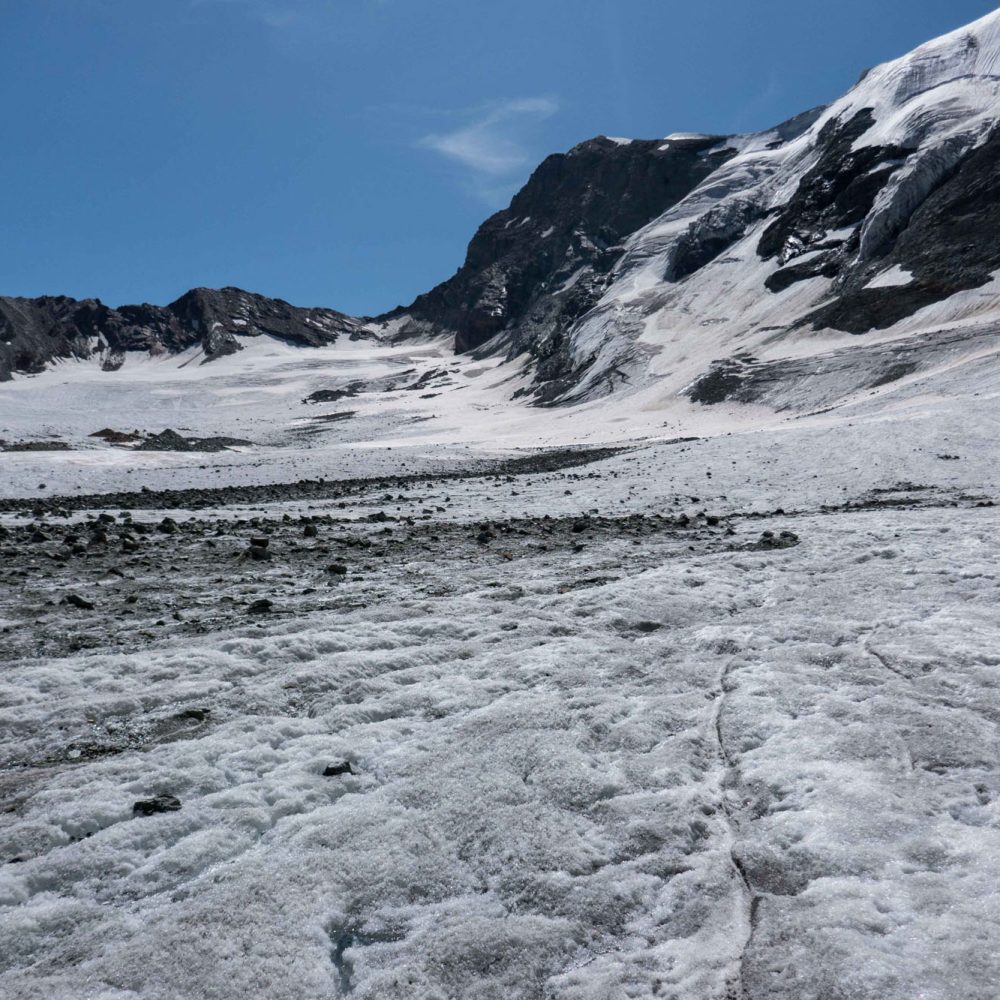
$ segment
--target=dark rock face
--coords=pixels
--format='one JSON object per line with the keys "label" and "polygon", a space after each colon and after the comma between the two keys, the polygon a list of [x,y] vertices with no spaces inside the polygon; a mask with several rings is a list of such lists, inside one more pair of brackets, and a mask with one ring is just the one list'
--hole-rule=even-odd
{"label": "dark rock face", "polygon": [[736,201],[732,206],[725,206],[698,219],[678,241],[663,277],[667,282],[678,282],[691,275],[718,257],[744,236],[748,228],[763,217],[763,209],[753,201]]}
{"label": "dark rock face", "polygon": [[[889,327],[920,309],[960,292],[984,286],[1000,267],[1000,129],[996,129],[985,143],[961,157],[913,212],[899,234],[886,245],[874,263],[854,269],[844,281],[835,300],[807,317],[815,328],[830,327],[857,334]],[[865,288],[874,274],[897,266],[913,275],[908,284],[885,287]]]}
{"label": "dark rock face", "polygon": [[9,379],[14,371],[30,373],[41,371],[51,360],[100,356],[105,370],[115,370],[122,365],[126,351],[173,353],[201,345],[207,360],[239,351],[239,338],[266,335],[304,346],[317,346],[333,342],[340,336],[359,336],[361,322],[331,310],[294,307],[281,300],[256,295],[233,288],[192,290],[167,306],[139,305],[110,308],[96,299],[76,300],[65,297],[20,298],[0,296],[0,381]]}
{"label": "dark rock face", "polygon": [[719,136],[675,140],[635,140],[624,144],[600,136],[545,160],[507,208],[484,222],[470,244],[465,262],[455,276],[419,298],[412,305],[382,318],[408,314],[410,332],[453,332],[457,352],[471,351],[502,333],[514,349],[539,350],[593,306],[607,285],[608,276],[623,254],[622,241],[682,199],[735,153]]}
{"label": "dark rock face", "polygon": [[871,208],[877,194],[911,151],[897,147],[865,146],[855,152],[851,147],[876,123],[871,109],[863,109],[846,122],[835,119],[827,123],[818,136],[817,145],[820,160],[803,177],[795,194],[764,233],[758,247],[759,255],[766,260],[780,254],[783,263],[815,248],[815,241],[824,237],[828,231],[841,229],[861,223]]}
{"label": "dark rock face", "polygon": [[[763,259],[777,258],[783,266],[765,281],[767,289],[777,294],[799,281],[819,276],[836,279],[831,300],[804,320],[814,328],[832,328],[858,334],[889,327],[926,306],[987,283],[1000,265],[1000,128],[976,149],[966,137],[956,137],[925,154],[898,146],[867,146],[855,151],[851,146],[875,123],[870,110],[863,109],[847,122],[831,121],[819,136],[819,162],[804,176],[793,198],[783,207],[761,238],[757,251]],[[875,200],[893,175],[904,165],[916,165],[905,182],[904,211],[885,213],[878,225],[869,225]],[[896,266],[913,276],[910,282],[867,288],[873,277]],[[832,235],[849,229],[849,235]]]}
{"label": "dark rock face", "polygon": [[[758,253],[764,259],[778,258],[781,265],[788,265],[798,257],[814,253],[807,262],[784,267],[769,277],[766,284],[770,291],[778,293],[798,281],[818,276],[835,277],[860,247],[860,226],[868,215],[880,191],[913,151],[894,146],[865,146],[855,151],[851,146],[876,123],[871,109],[863,109],[847,122],[833,120],[824,127],[818,138],[819,161],[803,177],[795,194],[765,231],[758,246]],[[830,234],[848,229],[852,231],[847,238]]]}
{"label": "dark rock face", "polygon": [[206,437],[208,438],[185,437],[169,428],[160,433],[149,436],[135,449],[141,451],[200,452],[219,452],[233,447],[248,446],[253,443],[247,440],[222,436]]}

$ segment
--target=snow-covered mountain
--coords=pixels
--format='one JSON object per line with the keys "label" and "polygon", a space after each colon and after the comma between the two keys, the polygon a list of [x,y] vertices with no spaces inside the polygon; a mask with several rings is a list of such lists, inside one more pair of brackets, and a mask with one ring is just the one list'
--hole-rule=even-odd
{"label": "snow-covered mountain", "polygon": [[[993,282],[1000,256],[1000,11],[867,73],[844,98],[761,134],[721,138],[674,136],[659,143],[596,141],[546,161],[510,206],[483,225],[458,275],[412,305],[406,314],[437,329],[454,329],[458,346],[532,356],[536,397],[568,402],[658,378],[663,393],[685,393],[706,404],[723,398],[791,405],[805,378],[837,367],[838,387],[827,386],[823,398],[905,377],[941,361],[936,339],[920,340],[921,335],[962,324],[970,354],[976,352],[974,330],[1000,313],[1000,289]],[[636,160],[672,173],[674,202],[624,239],[614,230],[602,240],[590,222],[590,205],[612,197],[605,176],[589,162],[600,149],[602,166],[621,162],[636,177]],[[578,171],[589,177],[573,212]],[[554,230],[547,205],[556,206],[563,228]],[[525,291],[525,263],[538,279]]]}
{"label": "snow-covered mountain", "polygon": [[1000,132],[1000,15],[999,11],[866,73],[844,98],[759,134],[726,137],[683,134],[660,140],[594,139],[544,161],[508,207],[485,221],[470,244],[466,261],[455,275],[414,302],[374,319],[354,319],[330,310],[302,309],[234,289],[194,290],[167,307],[129,306],[111,309],[94,300],[0,298],[0,380],[61,358],[97,356],[108,369],[125,363],[129,351],[176,352],[200,346],[206,361],[237,351],[248,337],[265,335],[316,347],[344,335],[396,342],[452,337],[456,351],[503,359],[517,367],[516,394],[536,403],[567,403],[644,390],[653,400],[688,399],[700,404],[757,402],[775,409],[809,410],[829,406],[876,387],[902,383],[981,354],[1000,311]]}
{"label": "snow-covered mountain", "polygon": [[[1000,296],[991,276],[1000,266],[1000,157],[1000,75],[1000,12],[869,72],[850,93],[826,109],[801,136],[780,144],[767,134],[736,140],[740,152],[683,201],[632,237],[602,303],[571,332],[574,364],[587,370],[577,391],[595,391],[622,358],[650,357],[649,370],[667,377],[668,387],[710,400],[724,395],[782,403],[793,386],[781,376],[788,359],[814,356],[816,374],[831,364],[830,355],[846,349],[855,359],[841,386],[845,391],[905,374],[883,345],[890,340],[904,353],[914,337],[961,323],[971,333],[978,322],[996,319]],[[706,376],[702,366],[709,359],[725,359]],[[907,355],[904,367],[914,372],[923,362]],[[927,344],[927,364],[937,363],[933,342]],[[696,247],[697,269],[684,265]],[[801,365],[791,381],[802,382]],[[867,335],[852,341],[841,334]]]}

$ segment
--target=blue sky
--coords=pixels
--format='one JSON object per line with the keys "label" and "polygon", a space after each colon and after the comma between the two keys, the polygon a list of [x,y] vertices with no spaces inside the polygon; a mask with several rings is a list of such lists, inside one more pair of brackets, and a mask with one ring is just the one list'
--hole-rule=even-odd
{"label": "blue sky", "polygon": [[476,225],[503,205],[542,157],[594,135],[653,137],[681,130],[728,132],[760,129],[841,94],[863,69],[991,11],[994,0],[699,0],[50,0],[0,0],[2,147],[0,155],[0,294],[97,296],[108,302],[167,302],[194,285],[236,285],[301,303],[371,314],[407,301],[455,271]]}

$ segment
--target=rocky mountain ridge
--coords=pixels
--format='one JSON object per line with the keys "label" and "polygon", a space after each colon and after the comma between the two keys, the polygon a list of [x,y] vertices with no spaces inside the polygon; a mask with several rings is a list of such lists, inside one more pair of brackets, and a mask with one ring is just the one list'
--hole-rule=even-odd
{"label": "rocky mountain ridge", "polygon": [[304,346],[322,346],[342,336],[359,336],[362,323],[334,310],[295,307],[279,299],[272,299],[233,288],[213,289],[192,289],[167,306],[129,305],[112,308],[97,299],[77,300],[63,296],[34,298],[0,297],[0,380],[9,379],[14,372],[35,373],[56,360],[99,358],[104,369],[112,372],[123,365],[127,351],[145,351],[153,355],[177,353],[199,347],[206,361],[237,352],[243,337],[269,336]]}

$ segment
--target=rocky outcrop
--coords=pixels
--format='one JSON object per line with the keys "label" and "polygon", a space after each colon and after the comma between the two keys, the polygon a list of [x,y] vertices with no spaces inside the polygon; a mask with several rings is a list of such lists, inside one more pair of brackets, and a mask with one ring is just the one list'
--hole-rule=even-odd
{"label": "rocky outcrop", "polygon": [[331,310],[294,307],[279,299],[272,299],[231,288],[216,290],[200,288],[186,293],[168,306],[130,305],[112,308],[95,299],[80,300],[64,297],[19,298],[0,296],[0,380],[9,379],[13,372],[38,372],[53,360],[98,357],[107,371],[122,365],[126,352],[175,353],[199,346],[208,360],[237,352],[244,337],[269,336],[304,346],[317,346],[334,342],[339,336],[360,336],[361,322]]}
{"label": "rocky outcrop", "polygon": [[[985,143],[963,155],[908,217],[906,225],[874,265],[856,268],[838,289],[836,299],[806,317],[813,327],[831,327],[858,334],[889,327],[925,307],[949,298],[957,293],[986,285],[1000,268],[1000,128]],[[874,278],[893,269],[910,279],[881,287]]]}
{"label": "rocky outcrop", "polygon": [[759,202],[751,198],[746,199],[734,198],[710,210],[695,220],[676,240],[668,249],[663,276],[664,280],[671,283],[678,282],[693,274],[723,253],[743,237],[750,226],[764,217],[765,211]]}
{"label": "rocky outcrop", "polygon": [[817,162],[802,178],[794,195],[779,211],[776,219],[766,229],[758,245],[758,254],[765,260],[778,256],[783,264],[817,248],[817,243],[826,241],[827,234],[853,227],[863,222],[888,179],[903,163],[912,151],[898,146],[864,145],[856,149],[854,144],[876,124],[872,109],[864,108],[847,121],[835,118],[828,121],[819,132],[816,141]]}
{"label": "rocky outcrop", "polygon": [[[853,144],[875,123],[870,109],[863,109],[847,122],[832,119],[818,136],[819,161],[803,178],[795,194],[761,236],[757,251],[764,260],[777,257],[782,266],[767,277],[764,287],[776,293],[812,277],[836,278],[832,300],[805,317],[803,324],[858,333],[889,327],[923,307],[987,283],[1000,264],[1000,129],[977,147],[969,135],[959,135],[921,153],[904,147],[872,145],[854,149]],[[894,270],[905,279],[870,287],[879,274]],[[887,184],[897,171],[906,174],[890,191]]]}

